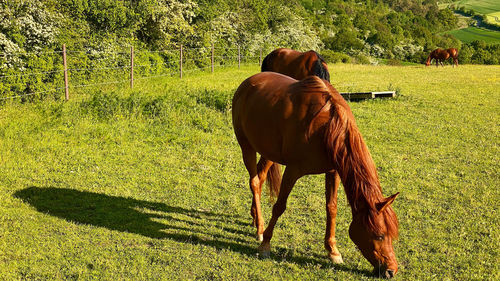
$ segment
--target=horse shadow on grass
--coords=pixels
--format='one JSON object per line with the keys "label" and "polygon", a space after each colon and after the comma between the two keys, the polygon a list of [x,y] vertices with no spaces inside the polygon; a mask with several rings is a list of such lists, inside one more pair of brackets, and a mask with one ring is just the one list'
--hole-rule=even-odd
{"label": "horse shadow on grass", "polygon": [[[166,203],[152,202],[65,188],[45,187],[37,187],[33,186],[19,191],[13,195],[34,207],[39,212],[64,219],[71,222],[102,227],[112,230],[137,234],[154,239],[170,239],[181,243],[200,244],[215,248],[219,250],[225,249],[253,257],[257,255],[257,243],[251,238],[252,233],[248,232],[248,223],[243,222],[239,216],[232,214],[226,214],[166,205]],[[287,261],[302,265],[320,264],[322,268],[332,267],[326,256],[322,257],[318,255],[306,256],[296,252],[289,255],[287,249],[274,246],[274,251],[271,255],[271,259],[278,261]],[[332,266],[336,269],[366,276],[374,276],[368,271],[354,268],[342,264]],[[222,223],[234,225],[232,227],[221,227]],[[217,234],[209,229],[218,229]],[[246,236],[246,239],[237,236]]]}

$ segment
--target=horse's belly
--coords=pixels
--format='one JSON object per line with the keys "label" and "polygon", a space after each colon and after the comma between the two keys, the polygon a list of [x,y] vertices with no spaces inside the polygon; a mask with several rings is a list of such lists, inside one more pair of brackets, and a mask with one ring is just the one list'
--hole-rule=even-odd
{"label": "horse's belly", "polygon": [[327,172],[333,169],[333,166],[327,154],[323,141],[320,139],[305,139],[304,137],[303,141],[291,141],[284,144],[283,151],[284,165],[291,165],[299,167],[304,174],[318,174]]}
{"label": "horse's belly", "polygon": [[274,162],[278,163],[283,164],[284,161],[282,153],[283,139],[280,135],[277,130],[271,130],[267,128],[255,126],[258,128],[252,129],[248,128],[250,124],[247,124],[247,129],[245,134],[250,144],[253,148],[257,152],[265,158]]}

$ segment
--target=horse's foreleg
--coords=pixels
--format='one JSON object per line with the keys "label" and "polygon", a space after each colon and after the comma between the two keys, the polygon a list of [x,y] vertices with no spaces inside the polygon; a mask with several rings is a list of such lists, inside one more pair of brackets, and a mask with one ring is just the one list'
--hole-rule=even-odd
{"label": "horse's foreleg", "polygon": [[287,166],[284,172],[279,194],[276,202],[273,207],[272,212],[272,216],[266,229],[263,235],[263,240],[259,248],[259,252],[262,257],[268,257],[270,254],[270,241],[272,237],[274,228],[279,218],[285,210],[288,197],[294,185],[297,180],[301,175],[298,169],[295,169],[289,166]]}
{"label": "horse's foreleg", "polygon": [[335,229],[336,225],[337,205],[337,193],[340,182],[340,178],[337,172],[331,173],[326,173],[325,180],[326,212],[327,216],[326,221],[326,228],[324,245],[330,259],[334,264],[343,263],[342,257],[336,246]]}

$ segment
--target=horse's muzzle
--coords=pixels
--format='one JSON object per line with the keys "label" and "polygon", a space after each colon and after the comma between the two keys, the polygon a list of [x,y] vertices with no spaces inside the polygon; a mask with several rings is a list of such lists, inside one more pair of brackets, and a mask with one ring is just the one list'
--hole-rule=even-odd
{"label": "horse's muzzle", "polygon": [[385,278],[389,279],[394,277],[396,273],[397,272],[391,269],[383,270],[379,269],[375,269],[373,274],[380,278]]}

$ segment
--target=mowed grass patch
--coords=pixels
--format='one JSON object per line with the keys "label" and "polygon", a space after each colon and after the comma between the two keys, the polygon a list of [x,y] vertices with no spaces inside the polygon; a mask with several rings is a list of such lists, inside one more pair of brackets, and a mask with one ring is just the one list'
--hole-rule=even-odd
{"label": "mowed grass patch", "polygon": [[462,42],[469,43],[476,40],[480,40],[491,44],[500,43],[500,32],[487,29],[483,28],[473,27],[469,27],[461,29],[453,30],[445,32],[454,36]]}
{"label": "mowed grass patch", "polygon": [[439,4],[440,7],[449,7],[450,5],[454,5],[456,9],[463,7],[466,10],[471,10],[478,14],[484,15],[486,17],[486,21],[491,24],[496,25],[500,25],[500,2],[493,0],[459,0],[461,1],[456,1],[452,3]]}
{"label": "mowed grass patch", "polygon": [[486,15],[486,19],[488,23],[493,24],[500,26],[500,7],[496,12],[490,13]]}
{"label": "mowed grass patch", "polygon": [[[230,102],[235,89],[247,77],[259,71],[257,66],[246,66],[241,69],[229,68],[210,73],[189,74],[182,78],[161,78],[137,81],[134,90],[127,86],[92,89],[73,93],[68,103],[5,104],[0,111],[0,275],[7,279],[30,279],[239,280],[285,279],[290,280],[349,280],[372,279],[371,267],[348,238],[347,231],[351,216],[344,192],[340,191],[337,230],[338,246],[346,263],[336,267],[329,263],[322,247],[325,225],[323,176],[310,176],[300,179],[292,192],[287,210],[276,226],[270,259],[258,259],[249,209],[251,202],[248,179],[232,129]],[[400,239],[393,244],[401,267],[395,280],[492,280],[499,279],[499,190],[499,85],[499,66],[422,67],[340,65],[330,65],[333,85],[340,91],[398,90],[398,98],[349,103],[377,166],[384,195],[402,192],[393,205],[400,221]],[[263,209],[266,220],[270,217],[270,204],[264,199]]]}
{"label": "mowed grass patch", "polygon": [[477,13],[485,15],[496,12],[500,11],[500,3],[497,2],[499,1],[491,0],[461,0],[449,4],[449,5],[453,4],[459,7],[463,7],[468,10],[472,10],[476,12]]}

